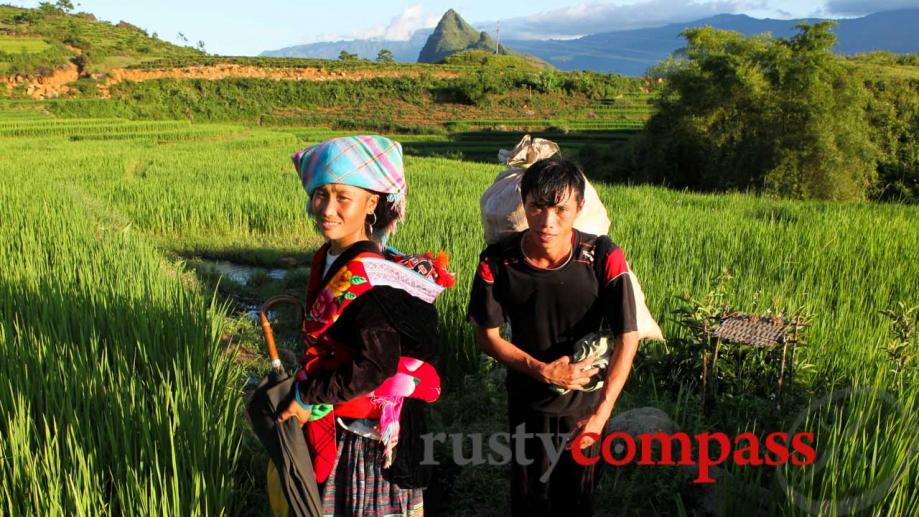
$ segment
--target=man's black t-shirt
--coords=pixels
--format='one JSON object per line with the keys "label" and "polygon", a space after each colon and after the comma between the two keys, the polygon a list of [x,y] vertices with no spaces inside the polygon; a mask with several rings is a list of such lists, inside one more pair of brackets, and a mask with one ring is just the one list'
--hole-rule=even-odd
{"label": "man's black t-shirt", "polygon": [[[473,283],[467,317],[473,324],[486,328],[496,328],[510,321],[512,343],[540,361],[549,362],[574,353],[574,345],[579,339],[601,327],[604,318],[614,336],[637,329],[634,296],[623,251],[606,236],[597,237],[574,230],[571,256],[563,265],[549,269],[537,268],[524,257],[521,244],[523,232],[516,233],[489,247],[481,254],[479,266]],[[510,403],[524,404],[535,410],[552,415],[583,414],[593,410],[601,391],[585,392],[574,390],[564,395],[558,395],[546,384],[516,371],[509,370],[506,383]]]}

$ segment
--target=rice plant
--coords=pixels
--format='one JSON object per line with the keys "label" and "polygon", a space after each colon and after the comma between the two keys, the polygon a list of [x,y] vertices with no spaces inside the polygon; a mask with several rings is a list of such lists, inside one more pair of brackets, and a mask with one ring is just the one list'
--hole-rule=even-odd
{"label": "rice plant", "polygon": [[[209,297],[183,287],[174,255],[225,255],[268,263],[286,256],[308,256],[320,243],[303,209],[305,197],[288,156],[302,146],[339,133],[321,129],[273,130],[203,125],[85,121],[43,123],[12,117],[0,122],[0,178],[0,436],[0,508],[8,514],[232,514],[244,510],[254,487],[240,467],[245,425],[239,416],[241,373],[219,342],[224,314]],[[769,488],[775,513],[794,515],[816,510],[841,515],[839,502],[874,500],[864,510],[876,515],[907,515],[919,512],[913,429],[919,386],[895,381],[882,345],[890,340],[890,321],[881,312],[901,302],[914,307],[919,301],[919,267],[912,258],[919,247],[919,208],[899,205],[777,201],[743,194],[701,195],[650,187],[596,185],[612,220],[610,233],[641,280],[650,307],[671,337],[682,332],[668,317],[683,292],[703,293],[709,279],[726,267],[734,276],[729,295],[734,306],[804,307],[815,319],[807,347],[801,351],[802,381],[812,395],[813,406],[802,406],[799,426],[817,429],[818,452],[827,453],[823,472],[784,471]],[[468,291],[483,243],[478,200],[502,166],[411,156],[406,158],[409,188],[408,219],[390,244],[407,251],[447,250],[459,282],[438,301],[445,343],[446,379],[454,393],[476,386],[485,368],[465,319]],[[895,481],[878,493],[872,487],[892,475]],[[471,142],[486,149],[490,137],[484,133]],[[846,393],[820,406],[821,400],[841,389]],[[443,136],[431,136],[428,142],[447,142]]]}
{"label": "rice plant", "polygon": [[0,246],[0,373],[5,381],[0,387],[0,506],[7,515],[205,515],[231,513],[245,489],[234,482],[240,444],[239,413],[239,372],[218,344],[221,314],[211,301],[184,288],[156,250],[139,234],[101,230],[91,211],[50,175],[36,177],[30,169],[20,169],[22,161],[0,163],[4,181],[0,186],[2,220]]}

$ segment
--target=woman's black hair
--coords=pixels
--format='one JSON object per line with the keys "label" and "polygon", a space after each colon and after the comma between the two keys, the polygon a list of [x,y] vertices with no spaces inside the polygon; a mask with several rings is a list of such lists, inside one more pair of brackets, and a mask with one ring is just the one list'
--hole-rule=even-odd
{"label": "woman's black hair", "polygon": [[584,200],[584,194],[586,186],[586,180],[583,172],[578,165],[571,161],[556,156],[534,162],[524,173],[520,185],[522,199],[525,204],[528,195],[532,195],[532,202],[538,207],[549,207],[558,205],[569,191],[576,195],[578,203]]}
{"label": "woman's black hair", "polygon": [[379,198],[373,214],[367,216],[365,224],[371,227],[371,239],[377,242],[381,242],[383,237],[391,226],[393,222],[397,221],[399,217],[399,213],[396,207],[396,203],[388,200],[388,195],[385,193],[374,192]]}

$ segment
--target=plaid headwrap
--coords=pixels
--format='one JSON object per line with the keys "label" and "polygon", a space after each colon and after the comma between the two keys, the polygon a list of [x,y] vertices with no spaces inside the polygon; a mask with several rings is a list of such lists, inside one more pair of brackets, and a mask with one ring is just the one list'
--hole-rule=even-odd
{"label": "plaid headwrap", "polygon": [[323,184],[334,183],[354,186],[380,193],[388,194],[386,200],[392,204],[399,217],[383,230],[382,241],[395,231],[396,224],[404,218],[407,189],[405,181],[401,145],[397,142],[381,136],[350,136],[331,139],[321,143],[304,149],[294,154],[292,158],[306,193],[311,196],[314,190]]}

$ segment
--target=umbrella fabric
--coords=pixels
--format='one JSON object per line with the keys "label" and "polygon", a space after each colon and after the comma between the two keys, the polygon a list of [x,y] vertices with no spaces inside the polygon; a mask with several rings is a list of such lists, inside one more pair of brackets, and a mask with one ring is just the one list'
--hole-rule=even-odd
{"label": "umbrella fabric", "polygon": [[246,409],[253,429],[277,468],[283,490],[287,498],[293,515],[317,517],[322,515],[318,488],[306,440],[296,417],[277,424],[277,416],[290,401],[290,395],[294,379],[286,374],[272,372],[259,383]]}

